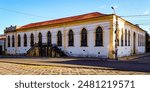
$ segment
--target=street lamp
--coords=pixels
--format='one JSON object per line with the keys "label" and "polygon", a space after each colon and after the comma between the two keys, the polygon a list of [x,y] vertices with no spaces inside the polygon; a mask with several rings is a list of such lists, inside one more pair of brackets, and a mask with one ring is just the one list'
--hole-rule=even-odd
{"label": "street lamp", "polygon": [[116,17],[116,22],[115,27],[116,25],[115,30],[115,35],[116,33],[115,42],[115,59],[118,60],[118,18],[116,14],[115,9],[114,7],[111,7],[114,12],[114,14]]}
{"label": "street lamp", "polygon": [[115,9],[114,7],[111,7],[114,12],[114,14],[116,14]]}

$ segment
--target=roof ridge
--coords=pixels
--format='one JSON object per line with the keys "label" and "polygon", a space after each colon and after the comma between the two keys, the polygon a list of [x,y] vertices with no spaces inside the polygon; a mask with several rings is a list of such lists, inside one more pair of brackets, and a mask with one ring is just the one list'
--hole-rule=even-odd
{"label": "roof ridge", "polygon": [[[43,22],[54,21],[54,20],[61,20],[61,19],[72,18],[72,17],[85,16],[85,15],[89,15],[89,14],[96,14],[97,13],[97,14],[103,14],[98,12],[86,13],[86,14],[75,15],[75,16],[68,16],[69,17],[57,18],[57,19],[47,20],[48,21],[34,22],[34,23],[29,23],[29,24],[43,23]],[[105,15],[104,13],[103,15]],[[28,24],[27,25],[28,25]]]}
{"label": "roof ridge", "polygon": [[39,22],[32,23],[22,26],[19,28],[17,29],[23,29],[30,28],[34,27],[47,25],[52,24],[60,23],[73,21],[86,19],[91,18],[92,18],[100,16],[105,15],[107,14],[103,14],[98,12],[90,12],[92,13],[88,13],[74,16],[67,17],[55,19],[54,20],[50,20]]}

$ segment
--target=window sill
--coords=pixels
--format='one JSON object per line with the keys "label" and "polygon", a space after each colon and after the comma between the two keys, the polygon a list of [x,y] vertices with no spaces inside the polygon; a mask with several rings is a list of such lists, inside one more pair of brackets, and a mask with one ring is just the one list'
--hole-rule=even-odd
{"label": "window sill", "polygon": [[82,47],[89,47],[87,46],[79,46]]}
{"label": "window sill", "polygon": [[74,46],[67,46],[70,47],[76,47]]}
{"label": "window sill", "polygon": [[103,46],[94,46],[97,47],[105,47]]}

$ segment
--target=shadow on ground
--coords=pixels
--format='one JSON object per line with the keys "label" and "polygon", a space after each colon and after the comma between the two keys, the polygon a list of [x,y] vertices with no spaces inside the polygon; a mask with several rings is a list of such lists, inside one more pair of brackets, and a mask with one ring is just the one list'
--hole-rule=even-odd
{"label": "shadow on ground", "polygon": [[[97,59],[83,59],[85,58],[72,60],[67,61],[67,59],[63,58],[61,58],[65,60],[63,61],[50,61],[46,60],[48,58],[45,58],[45,61],[44,59],[44,57],[42,61],[38,60],[34,62],[33,63],[32,59],[34,59],[34,58],[29,58],[27,59],[31,59],[31,60],[22,62],[17,61],[13,61],[13,63],[10,58],[10,61],[2,61],[0,62],[7,63],[19,64],[30,65],[42,65],[44,62],[44,65],[49,65],[50,67],[51,63],[53,67],[53,65],[60,66],[62,65],[63,66],[62,64],[69,66],[70,65],[76,65],[75,67],[78,67],[79,64],[79,68],[81,66],[86,66],[90,68],[91,68],[91,66],[96,68],[99,67],[99,68],[104,69],[106,70],[106,68],[110,68],[108,70],[112,70],[110,69],[115,70],[128,71],[143,72],[149,72],[150,74],[150,63],[145,63],[133,61],[115,61],[113,60],[109,61],[111,60],[106,61],[102,61]],[[25,58],[21,58],[20,57],[18,58],[23,59]],[[100,68],[102,67],[104,67],[104,68]],[[35,60],[36,59],[38,58],[35,58]],[[71,67],[73,66],[70,66]]]}
{"label": "shadow on ground", "polygon": [[143,72],[150,72],[150,64],[145,63],[141,63],[133,61],[107,61],[93,60],[72,60],[68,61],[55,62],[43,61],[46,63],[64,64],[73,65],[88,66],[97,67],[101,67],[112,68],[114,70],[130,71]]}

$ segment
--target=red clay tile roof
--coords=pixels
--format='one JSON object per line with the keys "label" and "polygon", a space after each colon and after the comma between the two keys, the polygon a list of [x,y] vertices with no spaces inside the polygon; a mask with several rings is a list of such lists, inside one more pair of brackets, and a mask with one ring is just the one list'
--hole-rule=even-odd
{"label": "red clay tile roof", "polygon": [[42,22],[33,23],[22,26],[19,28],[17,29],[24,29],[31,28],[35,27],[48,25],[62,23],[75,21],[82,20],[86,19],[93,18],[106,15],[107,14],[103,14],[98,12],[92,12],[94,13],[90,13],[81,15],[75,16],[64,18],[53,20],[46,21]]}

